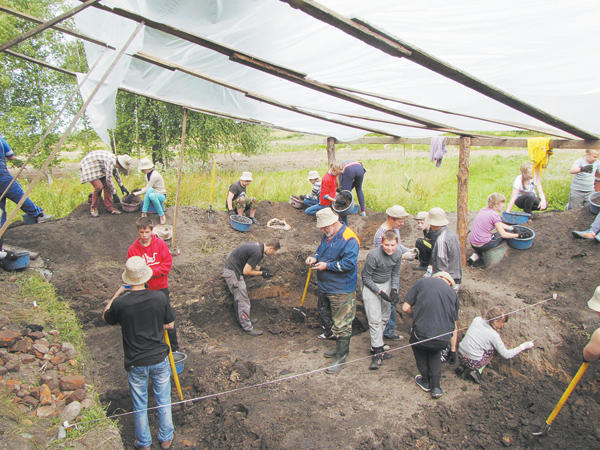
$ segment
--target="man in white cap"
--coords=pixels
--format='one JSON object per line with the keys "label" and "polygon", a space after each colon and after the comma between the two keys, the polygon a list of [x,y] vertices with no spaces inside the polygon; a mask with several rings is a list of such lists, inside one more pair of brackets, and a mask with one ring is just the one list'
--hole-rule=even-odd
{"label": "man in white cap", "polygon": [[252,173],[248,171],[243,171],[239,180],[230,185],[226,200],[226,207],[230,215],[245,215],[252,220],[253,224],[258,225],[259,223],[255,217],[256,207],[256,199],[252,197],[247,196],[246,188],[253,180]]}
{"label": "man in white cap", "polygon": [[133,163],[132,158],[128,155],[115,155],[109,151],[105,150],[97,150],[89,153],[80,161],[80,180],[82,184],[90,182],[93,188],[90,209],[90,213],[92,217],[98,217],[98,212],[99,200],[104,190],[104,203],[107,211],[113,214],[120,214],[119,210],[114,208],[114,198],[116,195],[116,190],[112,182],[113,175],[123,195],[128,195],[129,191],[124,187],[120,177],[119,170],[128,173]]}
{"label": "man in white cap", "polygon": [[326,337],[333,335],[336,339],[336,349],[325,352],[325,358],[336,358],[334,365],[327,369],[326,373],[333,374],[338,373],[348,354],[352,329],[352,323],[355,315],[356,305],[355,293],[357,285],[357,261],[360,244],[359,239],[355,232],[340,222],[338,217],[329,207],[316,212],[317,226],[323,233],[322,241],[313,255],[306,258],[305,264],[317,271],[318,287],[318,304],[319,318]]}
{"label": "man in white cap", "polygon": [[321,188],[321,182],[320,177],[317,171],[311,170],[308,174],[308,180],[312,185],[312,189],[310,193],[306,195],[301,195],[300,197],[305,205],[308,207],[313,206],[319,203],[319,199]]}
{"label": "man in white cap", "polygon": [[[589,341],[583,350],[583,360],[587,362],[591,362],[596,361],[600,358],[600,328],[597,328],[593,333]],[[594,295],[587,303],[588,307],[596,313],[600,318],[600,286],[598,286],[595,291]]]}
{"label": "man in white cap", "polygon": [[104,310],[102,317],[109,325],[121,325],[125,369],[128,373],[128,378],[134,411],[135,439],[134,446],[139,449],[151,449],[152,439],[149,428],[147,411],[148,403],[148,381],[152,378],[152,386],[158,408],[159,433],[158,438],[163,449],[171,448],[174,430],[171,412],[171,399],[170,370],[168,358],[169,348],[164,339],[164,330],[174,327],[175,316],[164,293],[146,289],[145,285],[153,275],[152,270],[141,256],[132,256],[127,260],[122,277],[123,282],[132,288],[118,298],[109,301]]}
{"label": "man in white cap", "polygon": [[409,342],[412,346],[416,364],[420,374],[414,377],[416,384],[423,390],[431,393],[432,398],[437,399],[444,395],[440,385],[441,377],[441,352],[450,343],[452,351],[456,353],[457,339],[457,325],[459,305],[458,295],[454,290],[454,280],[451,275],[446,272],[437,272],[430,278],[421,278],[412,287],[406,295],[402,308],[403,312],[413,315],[413,323]]}
{"label": "man in white cap", "polygon": [[433,247],[431,259],[432,273],[443,271],[449,273],[453,278],[455,282],[453,286],[457,292],[459,289],[462,277],[462,263],[460,242],[457,234],[448,228],[449,223],[445,211],[441,208],[437,207],[431,209],[428,214],[428,221],[433,232],[439,234]]}
{"label": "man in white cap", "polygon": [[[400,233],[400,228],[405,225],[406,218],[411,216],[406,211],[404,207],[400,205],[394,205],[386,209],[386,213],[387,217],[385,222],[380,225],[374,236],[373,243],[373,247],[377,247],[381,245],[384,233],[389,230],[393,230],[396,234],[398,238],[398,249],[401,251],[403,260],[411,261],[415,259],[417,254],[416,249],[410,249],[402,244]],[[389,340],[400,340],[402,337],[396,334],[395,328],[396,302],[392,302],[389,317],[383,333],[383,338]]]}

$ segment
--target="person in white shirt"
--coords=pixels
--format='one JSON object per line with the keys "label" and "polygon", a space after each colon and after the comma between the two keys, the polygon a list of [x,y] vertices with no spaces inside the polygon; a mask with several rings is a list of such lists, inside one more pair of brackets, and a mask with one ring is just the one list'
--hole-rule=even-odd
{"label": "person in white shirt", "polygon": [[[541,179],[535,179],[533,172],[533,166],[531,162],[524,162],[520,168],[521,174],[515,178],[510,199],[505,210],[509,213],[513,206],[517,206],[530,215],[533,210],[545,210],[548,205],[541,183]],[[539,196],[535,194],[536,188]]]}

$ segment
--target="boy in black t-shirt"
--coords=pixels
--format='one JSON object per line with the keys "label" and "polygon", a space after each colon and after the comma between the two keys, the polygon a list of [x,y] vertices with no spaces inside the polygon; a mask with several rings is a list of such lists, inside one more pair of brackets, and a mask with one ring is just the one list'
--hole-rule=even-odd
{"label": "boy in black t-shirt", "polygon": [[233,294],[234,307],[238,321],[245,332],[253,336],[263,335],[262,331],[254,329],[251,321],[249,317],[250,311],[250,301],[243,275],[262,276],[266,279],[270,278],[272,274],[269,270],[259,265],[264,255],[271,255],[280,249],[279,239],[267,240],[263,245],[257,242],[249,242],[238,247],[230,254],[225,263],[222,276],[224,278],[229,290]]}
{"label": "boy in black t-shirt", "polygon": [[239,180],[230,185],[226,201],[226,207],[230,215],[247,215],[255,225],[259,224],[255,217],[256,207],[256,199],[252,197],[248,197],[246,191],[247,186],[253,181],[251,172],[242,172]]}

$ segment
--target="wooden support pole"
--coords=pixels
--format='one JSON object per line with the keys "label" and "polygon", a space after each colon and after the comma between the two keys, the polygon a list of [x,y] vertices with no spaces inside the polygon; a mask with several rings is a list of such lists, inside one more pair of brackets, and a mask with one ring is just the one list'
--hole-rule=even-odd
{"label": "wooden support pole", "polygon": [[[176,249],[176,235],[179,206],[180,195],[181,181],[183,168],[184,156],[186,133],[187,120],[188,112],[187,108],[184,108],[183,122],[182,127],[181,146],[179,156],[178,178],[177,185],[175,204],[175,210],[173,226],[172,246]],[[179,254],[179,251],[176,253]]]}
{"label": "wooden support pole", "polygon": [[459,164],[457,178],[457,232],[461,248],[461,261],[463,268],[466,264],[467,234],[468,212],[468,187],[469,171],[470,137],[460,137]]}
{"label": "wooden support pole", "polygon": [[327,149],[328,165],[331,166],[335,161],[336,160],[335,155],[335,147],[336,139],[333,137],[328,137],[327,140]]}

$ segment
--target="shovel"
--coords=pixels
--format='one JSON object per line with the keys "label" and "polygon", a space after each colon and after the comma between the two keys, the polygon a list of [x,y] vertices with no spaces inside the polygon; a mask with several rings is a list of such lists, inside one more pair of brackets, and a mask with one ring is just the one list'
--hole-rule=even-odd
{"label": "shovel", "polygon": [[183,401],[183,395],[175,365],[173,354],[171,348],[170,340],[169,339],[167,329],[164,329],[164,336],[166,344],[169,346],[169,360],[171,368],[177,391],[180,401]]}
{"label": "shovel", "polygon": [[301,322],[305,321],[307,315],[303,306],[304,304],[312,272],[312,268],[309,268],[301,301],[300,307],[294,307],[292,313],[292,318],[297,321]]}
{"label": "shovel", "polygon": [[210,223],[214,223],[213,199],[214,191],[215,178],[216,168],[216,161],[213,162],[212,178],[211,183],[210,202],[208,214],[208,222]]}
{"label": "shovel", "polygon": [[550,428],[552,423],[562,408],[564,404],[568,399],[583,375],[587,369],[589,364],[588,362],[583,362],[575,375],[553,410],[547,419],[540,431],[532,433],[534,437],[535,436],[541,436],[548,432]]}

